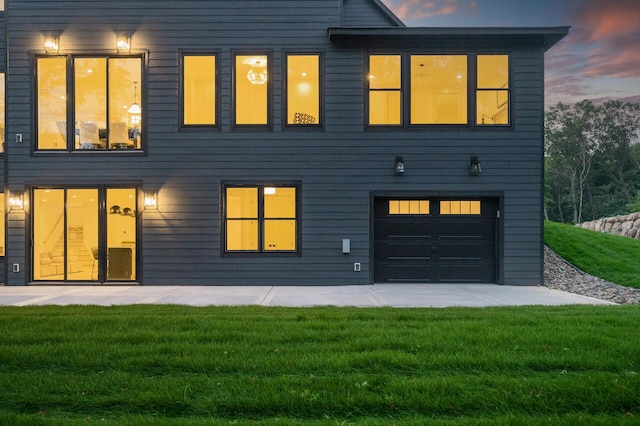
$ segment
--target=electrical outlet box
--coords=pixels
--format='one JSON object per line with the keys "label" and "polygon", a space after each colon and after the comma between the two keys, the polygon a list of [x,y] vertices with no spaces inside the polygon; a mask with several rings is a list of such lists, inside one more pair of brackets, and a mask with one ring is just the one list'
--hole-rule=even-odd
{"label": "electrical outlet box", "polygon": [[342,253],[345,254],[349,254],[351,251],[351,243],[350,239],[343,239],[342,242]]}
{"label": "electrical outlet box", "polygon": [[23,141],[23,135],[21,134],[16,134],[16,142],[18,143],[22,143]]}
{"label": "electrical outlet box", "polygon": [[360,272],[361,270],[361,263],[354,263],[354,272]]}
{"label": "electrical outlet box", "polygon": [[19,273],[20,271],[20,265],[18,263],[14,263],[12,266],[12,271],[15,273]]}

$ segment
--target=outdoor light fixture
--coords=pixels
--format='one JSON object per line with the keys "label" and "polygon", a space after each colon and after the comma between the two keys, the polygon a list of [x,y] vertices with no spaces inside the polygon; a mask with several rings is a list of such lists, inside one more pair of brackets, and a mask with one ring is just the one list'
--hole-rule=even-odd
{"label": "outdoor light fixture", "polygon": [[147,209],[157,209],[157,192],[145,192],[144,197],[144,208]]}
{"label": "outdoor light fixture", "polygon": [[44,48],[47,54],[48,53],[58,53],[59,51],[59,41],[58,37],[50,36],[49,36],[45,38],[44,44]]}
{"label": "outdoor light fixture", "polygon": [[474,176],[478,175],[482,172],[481,165],[481,164],[477,156],[471,156],[470,159],[470,166],[469,173]]}
{"label": "outdoor light fixture", "polygon": [[120,34],[117,39],[116,48],[118,53],[130,53],[131,49],[131,37],[127,35],[123,34]]}
{"label": "outdoor light fixture", "polygon": [[22,210],[24,207],[23,194],[19,192],[11,192],[9,196],[8,202],[11,209],[15,209]]}
{"label": "outdoor light fixture", "polygon": [[400,175],[404,174],[405,170],[405,166],[404,164],[403,157],[401,156],[396,156],[395,159],[395,163],[394,170],[396,175]]}

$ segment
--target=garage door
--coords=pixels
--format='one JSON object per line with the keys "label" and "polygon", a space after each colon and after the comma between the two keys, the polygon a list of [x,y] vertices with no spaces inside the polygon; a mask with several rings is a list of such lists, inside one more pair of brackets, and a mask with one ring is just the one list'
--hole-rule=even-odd
{"label": "garage door", "polygon": [[448,198],[375,198],[374,203],[374,282],[464,283],[496,283],[496,245],[497,199],[491,198],[474,199]]}

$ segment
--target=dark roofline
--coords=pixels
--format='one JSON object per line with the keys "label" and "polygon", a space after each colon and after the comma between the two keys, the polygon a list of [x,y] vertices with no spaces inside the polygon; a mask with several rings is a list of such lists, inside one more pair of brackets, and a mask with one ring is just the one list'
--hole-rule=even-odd
{"label": "dark roofline", "polygon": [[406,26],[388,7],[380,0],[372,0],[372,1],[384,14],[388,16],[390,20],[394,22],[397,26],[405,28]]}
{"label": "dark roofline", "polygon": [[528,44],[539,43],[545,51],[549,49],[568,34],[570,27],[563,27],[441,27],[406,27],[402,28],[388,27],[334,27],[328,29],[330,41],[338,42],[345,41],[365,41],[378,40],[401,41],[410,42],[465,41],[473,40],[481,42],[503,42],[507,40],[511,42]]}

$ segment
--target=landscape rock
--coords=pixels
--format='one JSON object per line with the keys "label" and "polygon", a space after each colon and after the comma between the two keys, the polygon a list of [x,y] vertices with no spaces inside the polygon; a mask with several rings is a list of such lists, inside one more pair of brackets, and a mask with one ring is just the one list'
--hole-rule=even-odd
{"label": "landscape rock", "polygon": [[551,288],[582,295],[620,304],[640,304],[640,289],[630,288],[606,281],[588,274],[578,269],[569,263],[550,249],[545,246],[544,251],[544,286]]}

